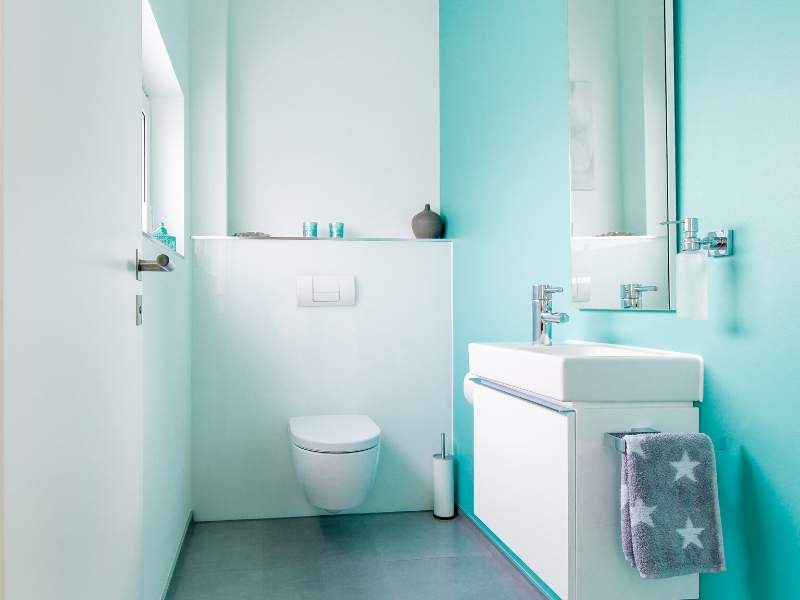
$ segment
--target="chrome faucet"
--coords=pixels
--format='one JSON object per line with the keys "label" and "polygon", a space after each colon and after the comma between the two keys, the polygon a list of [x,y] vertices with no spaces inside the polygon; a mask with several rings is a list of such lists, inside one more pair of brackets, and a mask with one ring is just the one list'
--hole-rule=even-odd
{"label": "chrome faucet", "polygon": [[620,292],[621,308],[625,310],[637,310],[642,308],[642,293],[654,291],[658,291],[658,287],[654,285],[643,285],[639,283],[620,284]]}
{"label": "chrome faucet", "polygon": [[552,287],[546,284],[533,284],[532,295],[533,337],[532,342],[535,345],[541,345],[548,346],[552,345],[552,323],[565,323],[569,321],[569,316],[565,313],[558,313],[552,312],[552,294],[564,292],[562,287]]}

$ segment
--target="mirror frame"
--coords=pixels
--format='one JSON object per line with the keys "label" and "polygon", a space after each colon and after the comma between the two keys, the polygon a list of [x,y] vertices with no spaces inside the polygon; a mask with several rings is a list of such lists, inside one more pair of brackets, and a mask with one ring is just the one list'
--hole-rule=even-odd
{"label": "mirror frame", "polygon": [[[678,215],[677,170],[677,141],[676,120],[675,41],[674,18],[674,0],[663,0],[664,10],[664,36],[666,132],[666,180],[667,220],[672,221],[676,220]],[[628,313],[641,312],[645,313],[662,312],[674,312],[676,308],[676,262],[678,235],[676,226],[667,225],[667,254],[668,308],[625,310],[619,307],[581,307],[579,303],[575,305],[580,311],[616,311]],[[573,268],[572,251],[570,251],[570,281],[573,277]],[[570,184],[569,191],[570,212],[572,210],[572,189]],[[570,248],[572,245],[572,218],[570,218]],[[571,182],[571,167],[568,166],[569,180]],[[569,11],[568,0],[564,7]],[[569,71],[568,69],[567,86],[569,87]],[[567,26],[569,32],[569,17],[567,16]]]}
{"label": "mirror frame", "polygon": [[[672,221],[677,220],[678,213],[677,208],[678,201],[677,186],[677,140],[675,91],[676,87],[675,72],[674,0],[664,0],[665,50],[666,128],[667,150],[667,220]],[[676,270],[677,244],[677,226],[668,225],[668,251],[669,307],[666,311],[676,311]],[[648,312],[646,310],[637,312]]]}

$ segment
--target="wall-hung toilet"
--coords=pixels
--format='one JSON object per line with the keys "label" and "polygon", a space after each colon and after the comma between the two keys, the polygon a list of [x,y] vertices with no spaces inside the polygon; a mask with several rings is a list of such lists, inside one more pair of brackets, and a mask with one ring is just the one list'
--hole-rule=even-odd
{"label": "wall-hung toilet", "polygon": [[337,512],[355,507],[363,502],[374,480],[378,462],[380,446],[380,427],[366,415],[326,415],[290,418],[289,425],[294,467],[307,499],[313,505],[329,512]]}

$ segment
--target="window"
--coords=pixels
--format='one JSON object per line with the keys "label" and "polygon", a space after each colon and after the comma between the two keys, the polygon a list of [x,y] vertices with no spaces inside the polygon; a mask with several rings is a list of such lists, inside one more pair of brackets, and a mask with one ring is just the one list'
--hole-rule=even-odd
{"label": "window", "polygon": [[142,165],[141,169],[142,191],[142,232],[149,233],[153,232],[152,214],[150,202],[150,106],[149,99],[143,90],[142,95],[141,124],[142,138]]}
{"label": "window", "polygon": [[[141,111],[142,141],[142,230],[156,241],[170,247],[180,254],[184,254],[185,223],[184,196],[185,171],[184,166],[184,98],[179,82],[148,0],[142,0],[142,107]],[[168,232],[156,234],[162,222]]]}

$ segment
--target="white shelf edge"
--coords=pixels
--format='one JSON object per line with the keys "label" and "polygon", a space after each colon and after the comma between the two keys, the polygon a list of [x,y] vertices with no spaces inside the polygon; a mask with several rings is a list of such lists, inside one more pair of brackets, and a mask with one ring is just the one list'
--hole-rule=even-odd
{"label": "white shelf edge", "polygon": [[413,242],[432,243],[450,242],[453,240],[447,239],[429,239],[407,238],[384,238],[374,237],[333,239],[327,238],[316,238],[288,237],[278,236],[254,238],[231,236],[213,236],[193,235],[190,239],[198,241],[231,240],[236,241],[292,241],[315,242],[332,242],[336,243],[347,242]]}
{"label": "white shelf edge", "polygon": [[179,252],[173,249],[154,237],[150,234],[146,232],[142,231],[142,236],[154,244],[161,247],[168,254],[181,259],[185,259],[185,254]]}

